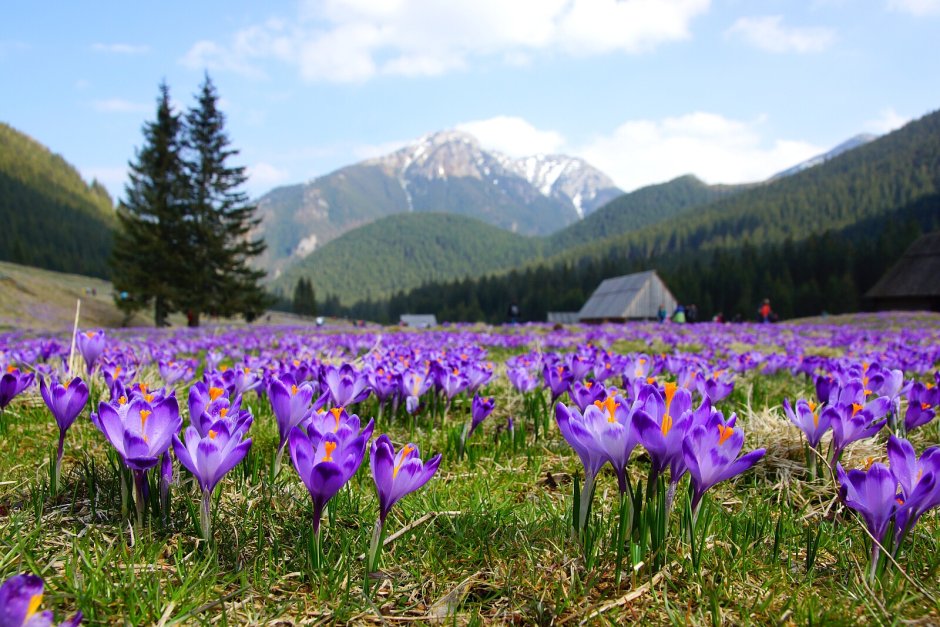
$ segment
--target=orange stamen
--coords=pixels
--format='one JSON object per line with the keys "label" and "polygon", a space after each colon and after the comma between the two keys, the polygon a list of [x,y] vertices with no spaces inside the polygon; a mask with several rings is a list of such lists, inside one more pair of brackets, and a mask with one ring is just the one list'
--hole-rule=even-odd
{"label": "orange stamen", "polygon": [[296,395],[298,389],[296,385],[292,385],[291,388],[291,395]]}
{"label": "orange stamen", "polygon": [[665,396],[665,401],[667,412],[670,406],[674,396],[677,390],[677,384],[672,382],[668,382],[664,384]]}
{"label": "orange stamen", "polygon": [[621,404],[616,402],[613,396],[610,396],[603,401],[594,401],[594,405],[602,410],[607,412],[608,416],[607,418],[610,423],[616,422],[615,415],[615,411]]}
{"label": "orange stamen", "polygon": [[221,396],[225,391],[221,388],[215,387],[211,387],[209,390],[210,401],[214,401]]}
{"label": "orange stamen", "polygon": [[208,437],[212,440],[214,440],[217,436],[218,435],[216,431],[210,429],[208,433]]}
{"label": "orange stamen", "polygon": [[148,410],[140,410],[141,428],[143,432],[147,420],[152,413],[152,411]]}
{"label": "orange stamen", "polygon": [[337,446],[337,443],[329,441],[324,444],[325,453],[324,457],[322,461],[327,462],[332,461],[332,455],[335,450]]}
{"label": "orange stamen", "polygon": [[334,407],[329,410],[333,414],[336,424],[336,428],[337,430],[340,424],[341,415],[343,411],[343,408]]}
{"label": "orange stamen", "polygon": [[673,419],[669,413],[665,413],[663,417],[661,428],[662,433],[664,436],[668,434],[671,429],[673,425]]}
{"label": "orange stamen", "polygon": [[32,595],[28,604],[26,613],[24,619],[24,624],[28,622],[31,617],[37,613],[39,607],[40,607],[43,595],[41,593],[36,595]]}
{"label": "orange stamen", "polygon": [[227,416],[228,408],[226,407],[224,407],[220,409],[220,417],[224,418]]}
{"label": "orange stamen", "polygon": [[124,405],[128,403],[127,398],[126,396],[122,396],[118,399],[119,405]]}
{"label": "orange stamen", "polygon": [[398,463],[394,466],[393,471],[393,479],[397,477],[399,470],[409,454],[414,450],[414,447],[407,443],[402,450],[400,458]]}
{"label": "orange stamen", "polygon": [[719,424],[718,427],[720,434],[718,444],[723,445],[726,440],[731,437],[734,431],[732,427]]}
{"label": "orange stamen", "polygon": [[863,409],[863,406],[855,403],[852,403],[852,416],[854,417],[859,411]]}

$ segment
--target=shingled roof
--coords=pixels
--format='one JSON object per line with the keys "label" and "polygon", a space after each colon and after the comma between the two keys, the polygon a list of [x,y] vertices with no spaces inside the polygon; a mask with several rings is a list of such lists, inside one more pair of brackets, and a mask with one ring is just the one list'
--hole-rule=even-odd
{"label": "shingled roof", "polygon": [[578,320],[585,321],[620,320],[633,319],[655,319],[660,303],[665,305],[667,312],[671,313],[678,303],[654,270],[606,279],[604,279],[578,313]]}
{"label": "shingled roof", "polygon": [[889,299],[932,298],[940,297],[940,231],[921,236],[907,249],[901,259],[892,267],[885,274],[866,294],[867,298],[875,300]]}

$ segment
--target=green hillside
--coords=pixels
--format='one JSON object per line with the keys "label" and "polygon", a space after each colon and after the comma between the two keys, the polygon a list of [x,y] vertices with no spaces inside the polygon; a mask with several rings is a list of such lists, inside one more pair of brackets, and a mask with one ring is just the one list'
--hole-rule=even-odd
{"label": "green hillside", "polygon": [[0,253],[0,259],[53,270],[66,271],[101,277],[108,276],[107,260],[110,252],[112,231],[116,223],[111,199],[104,188],[96,182],[89,184],[83,180],[77,170],[62,158],[34,140],[5,124],[0,123]]}
{"label": "green hillside", "polygon": [[443,281],[497,270],[518,265],[539,255],[541,240],[521,236],[467,217],[451,214],[409,213],[387,217],[349,232],[319,248],[298,264],[288,269],[274,284],[285,294],[290,294],[299,276],[312,277],[317,296],[335,295],[343,305],[370,298],[386,297],[397,291],[411,288],[432,281]]}
{"label": "green hillside", "polygon": [[845,228],[864,220],[887,214],[924,196],[940,191],[940,111],[910,123],[899,130],[800,173],[761,185],[712,203],[693,212],[634,231],[616,234],[599,241],[592,241],[570,248],[547,262],[610,257],[645,258],[674,254],[687,250],[707,250],[734,247],[746,240],[755,246],[805,238],[829,230]]}
{"label": "green hillside", "polygon": [[685,212],[733,195],[754,186],[748,185],[707,185],[694,176],[686,175],[662,184],[648,186],[620,196],[578,222],[548,237],[549,249],[557,251],[607,238],[612,235],[625,233],[668,220]]}

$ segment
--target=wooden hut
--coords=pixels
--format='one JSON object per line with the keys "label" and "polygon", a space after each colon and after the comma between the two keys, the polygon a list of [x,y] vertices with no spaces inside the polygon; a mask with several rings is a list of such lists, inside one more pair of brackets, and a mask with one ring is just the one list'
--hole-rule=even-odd
{"label": "wooden hut", "polygon": [[924,235],[911,244],[899,261],[887,271],[865,295],[875,310],[921,310],[940,311],[940,231]]}
{"label": "wooden hut", "polygon": [[605,279],[594,292],[578,313],[579,322],[597,323],[599,322],[656,319],[660,304],[666,307],[667,315],[671,315],[678,302],[655,271],[650,271]]}

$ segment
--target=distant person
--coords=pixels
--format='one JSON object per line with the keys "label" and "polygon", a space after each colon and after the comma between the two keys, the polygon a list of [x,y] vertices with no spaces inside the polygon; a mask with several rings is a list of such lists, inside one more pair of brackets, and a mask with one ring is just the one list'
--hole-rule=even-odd
{"label": "distant person", "polygon": [[698,312],[697,305],[693,303],[689,305],[686,312],[687,320],[689,323],[693,323],[697,322]]}
{"label": "distant person", "polygon": [[771,307],[769,298],[765,298],[758,310],[758,321],[762,323],[770,323],[776,317]]}
{"label": "distant person", "polygon": [[724,313],[719,311],[712,319],[712,322],[719,323],[724,323],[725,321],[723,314]]}
{"label": "distant person", "polygon": [[675,309],[672,316],[672,321],[676,323],[683,324],[686,322],[686,312],[685,308],[682,304],[678,304]]}
{"label": "distant person", "polygon": [[511,325],[512,324],[518,324],[520,317],[520,309],[517,303],[513,300],[510,305],[507,312],[507,317]]}
{"label": "distant person", "polygon": [[664,303],[660,303],[659,308],[657,313],[658,321],[663,324],[667,319],[668,313],[665,307]]}

